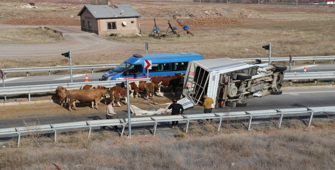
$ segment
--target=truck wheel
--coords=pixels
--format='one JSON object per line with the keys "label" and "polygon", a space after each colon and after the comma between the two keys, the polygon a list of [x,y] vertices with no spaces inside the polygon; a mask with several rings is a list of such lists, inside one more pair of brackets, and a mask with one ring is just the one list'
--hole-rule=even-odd
{"label": "truck wheel", "polygon": [[283,79],[283,74],[281,73],[279,73],[277,79],[277,83],[276,81],[277,85],[282,83]]}
{"label": "truck wheel", "polygon": [[242,80],[251,79],[252,76],[249,75],[244,73],[238,73],[237,76],[236,80],[237,79],[238,80]]}
{"label": "truck wheel", "polygon": [[282,91],[271,91],[271,95],[281,95],[282,93]]}
{"label": "truck wheel", "polygon": [[237,103],[235,102],[227,101],[226,103],[226,107],[227,106],[235,108]]}
{"label": "truck wheel", "polygon": [[286,66],[280,65],[274,65],[275,69],[276,68],[275,72],[282,72],[286,70],[288,68]]}
{"label": "truck wheel", "polygon": [[247,103],[243,102],[237,102],[236,105],[236,107],[246,107],[247,105]]}

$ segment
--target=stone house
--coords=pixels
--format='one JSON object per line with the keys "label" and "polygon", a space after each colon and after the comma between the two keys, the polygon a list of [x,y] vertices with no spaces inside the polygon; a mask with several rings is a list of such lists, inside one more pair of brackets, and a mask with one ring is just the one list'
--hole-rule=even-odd
{"label": "stone house", "polygon": [[88,5],[84,6],[78,14],[80,16],[81,28],[82,31],[91,32],[95,33],[99,35],[124,35],[139,34],[140,30],[139,25],[140,27],[139,19],[141,16],[131,5],[125,4],[121,4],[119,5]]}

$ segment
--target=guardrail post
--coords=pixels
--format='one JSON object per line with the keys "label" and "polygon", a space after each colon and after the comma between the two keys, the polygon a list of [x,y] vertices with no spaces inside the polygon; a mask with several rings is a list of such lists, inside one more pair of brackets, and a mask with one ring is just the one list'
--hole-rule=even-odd
{"label": "guardrail post", "polygon": [[307,109],[310,111],[308,112],[311,112],[310,118],[309,122],[308,127],[311,125],[314,113],[315,112],[311,109]]}
{"label": "guardrail post", "polygon": [[91,73],[93,73],[94,69],[91,69]]}
{"label": "guardrail post", "polygon": [[218,133],[220,131],[222,122],[222,118],[220,117],[219,125],[218,129]]}
{"label": "guardrail post", "polygon": [[88,138],[89,140],[91,133],[92,126],[91,128],[90,124],[87,123],[89,127]]}
{"label": "guardrail post", "polygon": [[188,132],[189,124],[191,122],[187,119],[186,131],[184,132],[187,133]]}
{"label": "guardrail post", "polygon": [[31,95],[32,94],[28,93],[28,101],[32,100],[31,99]]}
{"label": "guardrail post", "polygon": [[153,134],[155,137],[157,126],[157,121],[155,121],[154,130]]}
{"label": "guardrail post", "polygon": [[51,71],[49,69],[49,77],[51,75]]}
{"label": "guardrail post", "polygon": [[313,60],[313,64],[315,65],[315,61],[317,60]]}
{"label": "guardrail post", "polygon": [[251,114],[250,117],[248,126],[248,130],[252,129],[251,128],[252,116]]}
{"label": "guardrail post", "polygon": [[282,121],[284,114],[280,111],[277,110],[277,113],[278,111],[281,115],[279,121],[278,128],[281,128]]}
{"label": "guardrail post", "polygon": [[21,134],[18,132],[18,145],[17,145],[19,148],[20,144]]}
{"label": "guardrail post", "polygon": [[29,72],[26,72],[26,77],[28,77]]}

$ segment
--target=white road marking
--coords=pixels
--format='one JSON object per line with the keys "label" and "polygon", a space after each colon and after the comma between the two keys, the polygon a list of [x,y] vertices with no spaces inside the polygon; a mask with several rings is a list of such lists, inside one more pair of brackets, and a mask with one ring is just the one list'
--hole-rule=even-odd
{"label": "white road marking", "polygon": [[[57,79],[53,79],[55,80],[59,80],[70,79],[70,76],[66,76],[66,77],[59,78]],[[73,75],[73,77],[79,77],[83,76],[83,77],[87,74],[75,74],[77,75]],[[83,80],[85,80],[84,78]]]}
{"label": "white road marking", "polygon": [[14,78],[11,78],[5,79],[5,82],[7,82],[21,79],[26,78],[24,77],[18,77]]}

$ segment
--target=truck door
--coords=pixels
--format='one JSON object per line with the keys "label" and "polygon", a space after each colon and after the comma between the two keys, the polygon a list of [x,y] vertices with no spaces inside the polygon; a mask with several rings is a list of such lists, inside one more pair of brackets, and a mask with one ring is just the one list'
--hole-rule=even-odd
{"label": "truck door", "polygon": [[193,81],[191,85],[192,89],[192,91],[189,95],[196,103],[197,104],[204,99],[201,97],[205,94],[207,94],[208,83],[209,79],[209,72],[204,69],[200,67],[197,67],[195,70],[194,77]]}

